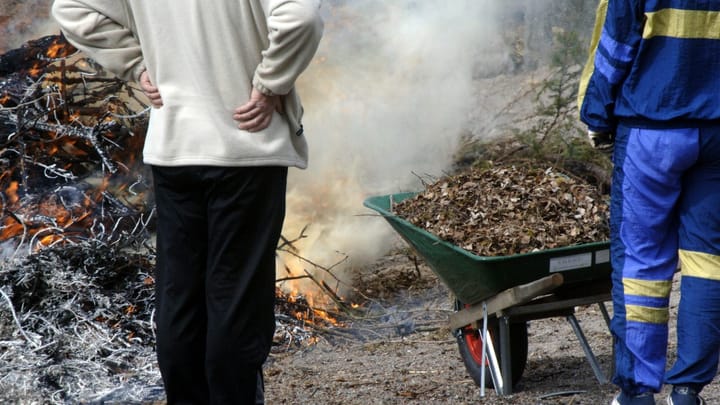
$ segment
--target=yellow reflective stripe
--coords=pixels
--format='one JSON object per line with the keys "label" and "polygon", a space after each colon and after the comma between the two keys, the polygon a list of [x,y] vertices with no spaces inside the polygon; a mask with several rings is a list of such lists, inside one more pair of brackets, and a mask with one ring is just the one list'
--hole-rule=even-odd
{"label": "yellow reflective stripe", "polygon": [[679,250],[679,256],[682,275],[692,276],[707,279],[716,280],[720,280],[720,256],[699,252],[683,250]]}
{"label": "yellow reflective stripe", "polygon": [[633,305],[626,305],[626,319],[629,321],[633,321],[646,323],[663,324],[668,322],[669,316],[669,312],[668,308],[655,308]]}
{"label": "yellow reflective stripe", "polygon": [[644,280],[628,278],[623,278],[624,295],[631,295],[647,297],[664,298],[669,297],[672,285],[672,280]]}
{"label": "yellow reflective stripe", "polygon": [[588,54],[588,58],[582,70],[579,85],[579,89],[577,97],[578,113],[579,113],[583,103],[591,75],[594,71],[594,65],[595,55],[602,31],[605,19],[607,7],[607,0],[601,0],[597,6],[593,32],[592,35]]}
{"label": "yellow reflective stripe", "polygon": [[720,39],[720,12],[712,11],[684,10],[668,8],[653,12],[644,13],[647,19],[644,27],[643,38],[647,39],[656,36],[662,36],[678,38],[691,38]]}

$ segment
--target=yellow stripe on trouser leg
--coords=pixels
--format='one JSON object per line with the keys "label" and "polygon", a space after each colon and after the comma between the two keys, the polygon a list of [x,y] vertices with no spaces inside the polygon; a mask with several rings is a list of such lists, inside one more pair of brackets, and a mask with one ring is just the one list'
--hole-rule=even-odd
{"label": "yellow stripe on trouser leg", "polygon": [[624,295],[629,296],[633,296],[638,298],[644,302],[643,298],[647,298],[648,305],[630,304],[626,305],[627,320],[646,323],[665,324],[669,318],[669,313],[667,305],[659,306],[651,306],[650,302],[657,303],[657,299],[665,299],[669,296],[672,284],[672,280],[645,280],[629,278],[623,278]]}
{"label": "yellow stripe on trouser leg", "polygon": [[623,278],[624,295],[629,295],[659,298],[665,298],[669,296],[672,284],[672,280],[645,280],[630,278]]}
{"label": "yellow stripe on trouser leg", "polygon": [[682,276],[691,276],[706,279],[720,281],[720,256],[699,252],[683,250],[679,250],[679,254]]}
{"label": "yellow stripe on trouser leg", "polygon": [[626,305],[626,319],[629,321],[648,323],[663,324],[667,323],[669,318],[669,311],[667,307],[661,308],[657,308],[634,305]]}

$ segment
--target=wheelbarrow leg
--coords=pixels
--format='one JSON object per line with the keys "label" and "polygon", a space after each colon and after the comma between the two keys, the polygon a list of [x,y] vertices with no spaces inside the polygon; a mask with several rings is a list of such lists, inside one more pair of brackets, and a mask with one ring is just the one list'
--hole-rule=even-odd
{"label": "wheelbarrow leg", "polygon": [[609,330],[611,326],[611,320],[607,309],[604,303],[605,302],[598,302],[598,305],[605,321],[608,328]]}
{"label": "wheelbarrow leg", "polygon": [[608,383],[608,381],[599,364],[591,349],[583,332],[574,314],[570,314],[566,318],[570,323],[575,333],[578,338],[583,349],[586,357],[598,381],[602,384]]}
{"label": "wheelbarrow leg", "polygon": [[[599,306],[608,328],[611,332],[611,319],[607,309],[603,301],[598,303]],[[616,368],[615,359],[615,338],[613,335],[612,344],[612,359],[609,372],[609,375],[612,376],[615,374],[615,366]],[[612,336],[612,331],[611,334]]]}
{"label": "wheelbarrow leg", "polygon": [[[504,393],[504,387],[506,386],[506,382],[503,376],[505,370],[501,371],[497,358],[492,338],[488,332],[488,318],[486,301],[482,303],[483,318],[483,325],[480,334],[482,341],[482,359],[481,364],[489,364],[490,375],[497,394],[502,396]],[[481,397],[485,397],[485,367],[482,367],[481,372]],[[502,322],[500,328],[502,331]]]}
{"label": "wheelbarrow leg", "polygon": [[503,382],[501,389],[502,389],[501,395],[508,395],[512,393],[511,346],[510,341],[509,324],[510,324],[508,316],[501,316],[499,319],[499,326],[501,358],[501,370]]}

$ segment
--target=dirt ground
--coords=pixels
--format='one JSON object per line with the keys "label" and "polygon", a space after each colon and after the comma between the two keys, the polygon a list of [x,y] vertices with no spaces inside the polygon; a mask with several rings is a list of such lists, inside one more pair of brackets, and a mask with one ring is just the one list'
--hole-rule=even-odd
{"label": "dirt ground", "polygon": [[[510,395],[500,396],[488,386],[483,396],[480,388],[467,373],[459,353],[457,343],[447,326],[447,319],[452,310],[452,296],[430,269],[408,249],[401,248],[358,274],[359,281],[374,297],[370,303],[379,309],[342,330],[326,332],[318,343],[296,351],[275,350],[266,366],[266,397],[269,404],[291,403],[296,404],[498,404],[546,405],[565,404],[609,404],[616,390],[611,383],[599,383],[569,322],[563,316],[528,321],[528,360],[524,373]],[[576,307],[576,317],[604,373],[609,376],[612,365],[611,337],[598,305]],[[716,381],[702,392],[708,404],[720,403],[720,384]],[[672,322],[669,349],[669,363],[675,356],[675,336]],[[671,309],[675,313],[678,297],[676,280]],[[656,399],[658,404],[665,404],[667,388]],[[609,301],[606,308],[612,310]]]}
{"label": "dirt ground", "polygon": [[[488,386],[483,393],[465,368],[455,338],[448,327],[448,317],[454,312],[452,295],[423,261],[398,238],[391,252],[367,267],[357,269],[355,287],[364,297],[361,310],[352,317],[343,318],[344,327],[308,327],[295,333],[296,341],[279,340],[265,366],[266,404],[358,405],[375,404],[457,404],[546,405],[609,404],[616,390],[610,383],[599,383],[570,324],[563,316],[528,321],[528,348],[527,365],[511,395],[500,396]],[[96,358],[96,364],[82,362],[72,353],[55,352],[67,358],[55,361],[35,356],[36,362],[23,372],[23,362],[10,356],[34,354],[35,349],[22,351],[12,349],[16,344],[25,346],[10,315],[3,308],[0,312],[0,368],[10,371],[0,377],[0,403],[14,404],[77,403],[100,405],[161,405],[165,403],[154,354],[152,347],[135,348],[125,362],[136,365],[117,374],[111,373],[104,358]],[[609,375],[612,366],[611,337],[598,305],[575,307],[575,314],[604,374]],[[671,310],[671,336],[669,344],[669,363],[675,354],[674,316],[678,299],[677,281],[673,290]],[[720,404],[720,381],[716,380],[702,392],[708,404]],[[54,383],[66,400],[47,399],[49,384]],[[296,343],[307,338],[309,330],[315,333],[314,343]],[[666,390],[657,397],[657,404],[665,404]]]}

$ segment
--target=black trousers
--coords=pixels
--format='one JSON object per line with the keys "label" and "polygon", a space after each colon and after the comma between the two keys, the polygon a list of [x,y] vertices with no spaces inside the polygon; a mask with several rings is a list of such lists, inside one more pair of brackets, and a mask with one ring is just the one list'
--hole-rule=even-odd
{"label": "black trousers", "polygon": [[275,253],[285,214],[287,167],[153,167],[153,172],[158,222],[157,241],[156,296],[157,352],[159,365],[169,404],[255,404],[261,382],[261,368],[269,353],[275,327],[274,311],[275,289]]}

